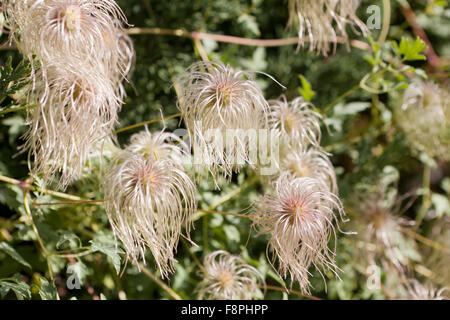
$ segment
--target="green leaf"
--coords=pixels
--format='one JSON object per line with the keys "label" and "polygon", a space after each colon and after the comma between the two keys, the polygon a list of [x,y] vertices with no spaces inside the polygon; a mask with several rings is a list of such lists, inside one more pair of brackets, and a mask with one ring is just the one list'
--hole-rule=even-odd
{"label": "green leaf", "polygon": [[433,193],[431,196],[431,202],[433,203],[437,217],[440,218],[445,215],[450,215],[450,203],[449,198],[445,196],[437,193]]}
{"label": "green leaf", "polygon": [[223,230],[228,240],[233,241],[239,242],[240,240],[240,235],[239,231],[235,226],[231,225],[225,225],[223,228]]}
{"label": "green leaf", "polygon": [[403,60],[405,61],[426,60],[425,55],[421,54],[426,48],[426,44],[419,38],[416,38],[413,43],[410,39],[403,37],[400,42],[399,46],[393,43],[394,51],[399,55],[403,55]]}
{"label": "green leaf", "polygon": [[7,243],[5,242],[0,242],[0,250],[4,252],[10,256],[15,260],[21,264],[31,269],[31,265],[13,248]]}
{"label": "green leaf", "polygon": [[4,298],[9,292],[11,290],[14,292],[18,300],[31,299],[31,293],[30,286],[26,283],[20,280],[13,278],[10,278],[6,279],[1,279],[0,282],[0,294],[1,298]]}
{"label": "green leaf", "polygon": [[40,277],[40,279],[39,294],[42,300],[56,300],[57,298],[57,292],[55,286],[49,282],[46,278],[42,277]]}
{"label": "green leaf", "polygon": [[[31,71],[30,64],[24,61],[18,64],[16,68],[13,68],[12,63],[12,56],[9,56],[4,66],[0,66],[0,103],[4,101],[7,96],[13,94],[24,87],[29,82],[28,78]],[[8,108],[0,108],[0,111],[3,111]]]}
{"label": "green leaf", "polygon": [[298,89],[299,93],[305,100],[305,101],[311,101],[316,95],[316,93],[313,89],[312,91],[312,87],[308,80],[302,75],[299,75],[302,87]]}
{"label": "green leaf", "polygon": [[103,253],[108,256],[111,260],[118,275],[120,271],[121,262],[121,258],[119,254],[124,252],[119,248],[117,243],[112,235],[107,233],[101,232],[92,240],[90,241],[92,248],[93,252],[99,251]]}
{"label": "green leaf", "polygon": [[257,21],[256,17],[244,13],[238,18],[237,22],[241,24],[255,35],[259,37],[261,34]]}
{"label": "green leaf", "polygon": [[70,231],[61,231],[61,234],[60,238],[57,243],[56,246],[57,249],[61,249],[64,245],[66,245],[71,249],[77,248],[81,246],[81,241],[77,235]]}
{"label": "green leaf", "polygon": [[370,107],[370,103],[366,102],[353,102],[345,105],[339,104],[335,106],[334,111],[335,115],[350,115],[358,113],[365,110]]}

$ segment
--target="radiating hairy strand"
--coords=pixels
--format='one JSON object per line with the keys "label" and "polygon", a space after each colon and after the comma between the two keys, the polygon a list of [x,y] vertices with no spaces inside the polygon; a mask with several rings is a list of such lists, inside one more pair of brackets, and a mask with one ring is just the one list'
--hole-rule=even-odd
{"label": "radiating hairy strand", "polygon": [[264,285],[264,279],[260,272],[255,268],[247,264],[240,258],[225,251],[219,250],[207,255],[204,260],[203,269],[201,273],[202,280],[198,286],[199,295],[199,299],[220,300],[247,300],[254,299],[261,294],[259,287]]}

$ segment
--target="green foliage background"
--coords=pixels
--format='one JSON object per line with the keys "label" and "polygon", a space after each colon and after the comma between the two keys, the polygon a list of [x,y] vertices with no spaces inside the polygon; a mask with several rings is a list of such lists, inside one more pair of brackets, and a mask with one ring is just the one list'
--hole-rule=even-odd
{"label": "green foliage background", "polygon": [[[43,241],[50,252],[88,252],[84,255],[67,258],[54,256],[50,258],[59,297],[63,299],[90,299],[94,298],[117,299],[162,299],[171,298],[158,284],[135,266],[125,263],[122,252],[117,250],[107,218],[101,205],[85,205],[32,206],[34,219]],[[324,138],[322,144],[331,153],[344,203],[353,194],[356,183],[375,183],[386,166],[393,167],[399,172],[399,191],[403,193],[421,186],[423,164],[433,161],[409,148],[400,130],[396,128],[392,113],[399,90],[411,80],[407,76],[377,79],[399,87],[389,93],[375,95],[363,90],[355,90],[327,112],[325,122],[330,126],[330,132],[323,126]],[[340,45],[335,53],[326,58],[291,46],[268,48],[235,45],[204,40],[203,44],[211,60],[220,60],[237,68],[267,72],[286,87],[286,91],[265,76],[257,79],[267,98],[276,98],[283,93],[290,99],[309,91],[301,81],[300,75],[307,79],[315,93],[312,102],[318,110],[324,111],[330,103],[359,83],[364,76],[372,71],[372,66],[365,58],[370,52]],[[170,1],[148,0],[119,0],[132,26],[200,31],[250,38],[276,39],[296,35],[285,28],[288,15],[286,0],[176,0]],[[172,85],[174,78],[194,62],[200,60],[192,40],[179,37],[148,35],[135,35],[134,40],[137,58],[131,82],[127,87],[128,96],[120,114],[119,128],[159,117],[161,109],[165,115],[177,114],[175,90]],[[27,217],[23,202],[24,189],[20,186],[0,182],[0,296],[6,299],[56,299],[56,289],[48,280],[47,264]],[[254,235],[249,219],[212,214],[198,218],[191,238],[199,247],[187,246],[180,242],[177,254],[176,272],[167,283],[180,297],[195,299],[195,288],[200,279],[192,254],[200,260],[209,251],[221,249],[241,255],[264,274],[269,285],[281,286],[266,259],[266,246],[268,238]],[[15,50],[1,50],[0,55],[0,110],[14,110],[0,115],[0,175],[24,181],[28,178],[27,154],[17,152],[22,143],[21,136],[25,131],[25,111],[12,109],[25,107],[14,100],[14,95],[26,84],[21,80],[29,71],[29,67]],[[330,273],[326,291],[321,275],[314,271],[312,294],[320,298],[339,299],[378,299],[388,297],[382,290],[369,291],[366,285],[367,276],[364,269],[354,258],[354,237],[340,234],[337,255],[338,266],[343,270],[341,282]],[[220,211],[239,212],[248,207],[262,192],[261,184],[250,170],[244,170],[228,183],[224,182],[220,191],[214,190],[212,181],[198,183],[198,204],[203,210],[231,195],[235,195],[215,208]],[[450,57],[450,11],[445,1],[410,0],[410,4],[439,56]],[[426,218],[419,231],[426,238],[432,225],[450,213],[449,197],[449,163],[438,162],[432,175],[431,192],[434,196],[429,209],[437,214]],[[102,199],[96,168],[91,174],[70,187],[67,193],[90,199]],[[391,1],[393,6],[389,41],[415,38],[396,1]],[[82,279],[80,290],[67,290],[66,281],[74,271]],[[297,295],[268,290],[265,299],[302,299]],[[368,20],[367,7],[373,3],[382,7],[382,1],[364,0],[358,13],[363,21]],[[411,66],[425,70],[432,79],[434,72],[423,59],[406,62]],[[404,215],[414,220],[421,205],[420,196]],[[34,202],[58,201],[54,197],[33,191]],[[419,241],[411,256],[432,250]],[[141,128],[121,133],[118,138],[121,144]],[[171,130],[178,128],[179,120],[167,120],[166,125]],[[387,47],[381,48],[383,60],[395,52]],[[157,274],[152,259],[148,253],[148,271]],[[162,129],[162,122],[151,125],[150,130]],[[423,266],[427,261],[416,259],[417,266]],[[448,57],[447,62],[441,70],[448,75]],[[373,29],[372,37],[377,40],[379,31]],[[357,213],[350,213],[350,219],[358,219]],[[6,43],[7,34],[1,38]]]}

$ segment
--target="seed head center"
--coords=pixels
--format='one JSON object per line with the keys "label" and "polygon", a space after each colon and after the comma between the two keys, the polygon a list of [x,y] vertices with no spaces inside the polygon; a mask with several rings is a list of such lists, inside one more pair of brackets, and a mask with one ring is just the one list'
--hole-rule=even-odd
{"label": "seed head center", "polygon": [[227,271],[223,270],[225,271],[221,271],[219,277],[219,281],[221,285],[223,288],[227,288],[231,286],[233,282],[233,277],[231,273]]}
{"label": "seed head center", "polygon": [[72,5],[69,5],[65,10],[62,15],[65,23],[65,27],[70,31],[74,31],[79,29],[80,25],[81,15],[80,8],[76,6]]}

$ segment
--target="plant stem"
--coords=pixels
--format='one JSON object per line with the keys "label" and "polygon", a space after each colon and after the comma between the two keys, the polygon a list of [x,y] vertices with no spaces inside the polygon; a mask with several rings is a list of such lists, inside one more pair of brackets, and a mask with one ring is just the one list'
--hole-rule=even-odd
{"label": "plant stem", "polygon": [[208,224],[209,220],[207,215],[204,215],[202,221],[202,227],[203,241],[203,245],[205,253],[208,253],[209,251],[209,239],[208,228]]}
{"label": "plant stem", "polygon": [[178,113],[173,115],[167,116],[162,118],[154,119],[147,121],[142,122],[126,127],[114,131],[114,134],[122,133],[123,132],[137,128],[143,126],[157,122],[166,120],[178,117],[181,117],[182,113]]}
{"label": "plant stem", "polygon": [[[41,249],[46,260],[49,277],[50,282],[54,285],[54,279],[50,259],[51,254],[48,251],[45,246],[34,221],[31,211],[28,204],[28,195],[29,197],[28,191],[26,191],[23,198],[24,206],[27,215],[29,219],[31,225],[36,237],[38,243]],[[59,295],[56,293],[57,300],[59,300]]]}
{"label": "plant stem", "polygon": [[417,22],[416,16],[414,12],[409,4],[407,0],[400,0],[400,8],[404,16],[408,23],[411,27],[414,34],[425,42],[427,46],[426,52],[428,63],[434,68],[439,71],[441,76],[445,76],[443,68],[440,65],[440,58],[437,54],[433,48],[432,44],[423,28]]}
{"label": "plant stem", "polygon": [[36,107],[38,105],[32,104],[34,105],[28,105],[16,108],[10,108],[5,110],[1,110],[0,113],[0,115],[18,111]]}
{"label": "plant stem", "polygon": [[333,107],[338,103],[357,90],[361,88],[361,87],[360,83],[359,83],[341,95],[333,101],[326,106],[325,107],[322,112],[324,114],[325,114]]}
{"label": "plant stem", "polygon": [[430,206],[430,200],[431,192],[430,188],[431,178],[431,167],[425,164],[424,166],[423,173],[422,187],[424,194],[422,199],[422,203],[416,218],[415,223],[414,230],[418,230]]}
{"label": "plant stem", "polygon": [[286,292],[290,294],[295,294],[299,296],[307,298],[313,300],[321,300],[323,299],[313,296],[304,294],[298,291],[290,289],[275,286],[267,285],[265,286],[260,286],[260,288],[266,289],[283,292]]}
{"label": "plant stem", "polygon": [[200,39],[196,38],[194,38],[193,41],[195,50],[199,55],[203,61],[209,61],[207,53]]}
{"label": "plant stem", "polygon": [[93,253],[95,252],[91,249],[88,249],[88,250],[78,253],[66,253],[68,254],[62,253],[51,253],[48,255],[52,256],[64,258],[77,258],[88,255]]}
{"label": "plant stem", "polygon": [[[214,40],[218,42],[249,46],[276,47],[290,45],[296,45],[300,41],[298,37],[285,38],[281,39],[251,39],[233,36],[216,34],[201,32],[192,32],[182,29],[147,28],[131,28],[126,31],[130,35],[141,35],[148,34],[181,37],[194,39],[207,39]],[[370,46],[364,42],[356,40],[352,40],[351,45],[362,50],[371,50]],[[343,43],[348,42],[344,38],[338,37],[336,42]],[[303,40],[307,41],[310,40],[306,38]]]}
{"label": "plant stem", "polygon": [[213,210],[205,210],[199,209],[196,211],[201,212],[207,214],[215,214],[228,215],[241,217],[245,218],[250,219],[253,217],[245,214],[234,213],[230,212],[217,211]]}
{"label": "plant stem", "polygon": [[383,0],[383,25],[382,30],[378,39],[379,44],[380,43],[384,43],[387,37],[389,30],[390,26],[391,14],[391,6],[390,1],[392,0]]}
{"label": "plant stem", "polygon": [[33,202],[33,206],[43,206],[62,205],[74,205],[83,204],[92,205],[96,205],[104,203],[104,200],[81,200],[79,201],[67,201],[55,202],[51,202],[39,203]]}
{"label": "plant stem", "polygon": [[173,299],[178,300],[183,300],[175,291],[168,286],[160,279],[151,272],[145,267],[141,264],[139,263],[137,264],[144,274],[148,276],[149,278],[155,282],[173,298]]}
{"label": "plant stem", "polygon": [[192,251],[189,245],[185,239],[181,237],[182,238],[180,238],[183,245],[188,252],[191,256],[198,267],[202,270],[204,270],[204,268],[200,261],[197,257]]}
{"label": "plant stem", "polygon": [[429,239],[421,235],[414,231],[404,227],[403,226],[400,230],[409,236],[428,246],[440,251],[446,252],[446,253],[450,254],[450,250],[449,248],[445,248],[438,242]]}
{"label": "plant stem", "polygon": [[65,199],[73,201],[86,201],[86,199],[81,198],[77,196],[67,194],[55,191],[44,189],[40,189],[42,188],[32,186],[30,183],[23,181],[18,180],[8,177],[0,175],[0,181],[19,186],[26,190],[31,190],[43,193],[57,197],[63,199]]}

